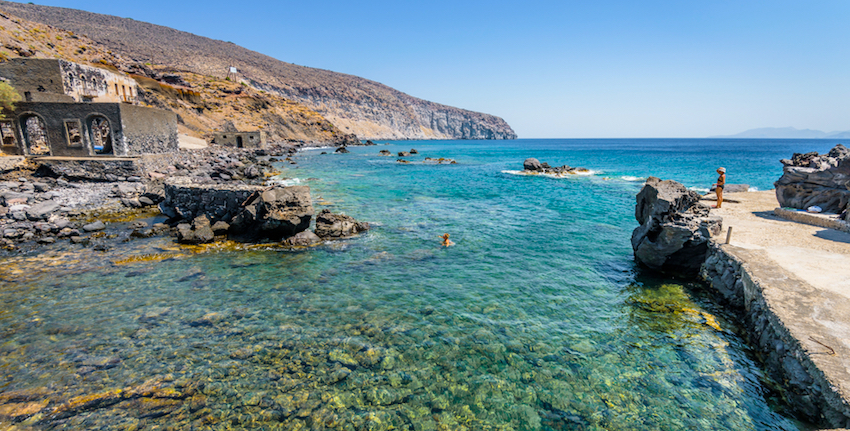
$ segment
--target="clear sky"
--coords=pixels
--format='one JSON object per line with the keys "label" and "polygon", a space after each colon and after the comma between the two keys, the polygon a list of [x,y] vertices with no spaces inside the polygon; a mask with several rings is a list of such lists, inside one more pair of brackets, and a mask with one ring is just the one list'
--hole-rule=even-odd
{"label": "clear sky", "polygon": [[146,0],[142,1],[90,0],[40,0],[37,4],[75,8],[145,21],[237,44],[291,63],[346,73],[375,80],[422,99],[502,116],[522,138],[655,137],[699,137],[736,133],[752,128],[789,126],[827,131],[850,130],[850,0],[804,1],[767,0],[593,1],[542,0],[510,1],[372,1]]}

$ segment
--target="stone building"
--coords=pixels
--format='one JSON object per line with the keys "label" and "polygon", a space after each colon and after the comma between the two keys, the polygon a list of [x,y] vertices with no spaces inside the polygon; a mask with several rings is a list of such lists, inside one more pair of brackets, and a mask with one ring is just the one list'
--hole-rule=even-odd
{"label": "stone building", "polygon": [[240,148],[263,148],[266,143],[266,136],[264,132],[260,131],[256,131],[254,132],[219,132],[214,134],[213,142],[218,145]]}
{"label": "stone building", "polygon": [[56,59],[43,59],[19,58],[6,61],[0,65],[0,76],[12,84],[19,92],[23,101],[36,102],[87,102],[138,103],[138,90],[135,80],[123,74],[105,69]]}
{"label": "stone building", "polygon": [[139,106],[138,89],[135,81],[126,75],[108,70],[61,60],[27,58],[10,60],[0,65],[0,77],[10,83],[22,95],[22,102],[16,103],[15,111],[4,120],[0,120],[0,153],[15,155],[75,157],[100,156],[128,156],[144,154],[172,152],[177,150],[177,117],[173,112]]}

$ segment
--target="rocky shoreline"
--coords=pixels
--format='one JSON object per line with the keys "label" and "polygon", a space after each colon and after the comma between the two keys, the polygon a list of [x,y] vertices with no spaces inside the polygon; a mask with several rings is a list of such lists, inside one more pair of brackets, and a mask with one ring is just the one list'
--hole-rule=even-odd
{"label": "rocky shoreline", "polygon": [[[133,159],[64,159],[54,158],[26,159],[22,157],[6,158],[0,166],[0,252],[7,254],[25,252],[62,241],[88,246],[93,238],[111,239],[101,233],[111,221],[128,222],[161,214],[167,218],[160,223],[135,222],[130,225],[130,238],[169,234],[184,243],[197,244],[227,238],[236,213],[227,218],[204,211],[188,212],[168,203],[178,190],[177,186],[201,188],[220,194],[242,189],[247,191],[240,202],[230,204],[231,209],[246,207],[254,202],[244,202],[248,194],[262,190],[266,193],[288,189],[271,178],[278,173],[272,164],[276,162],[296,164],[291,158],[299,148],[313,146],[307,143],[296,145],[275,145],[260,150],[215,147]],[[302,186],[300,190],[301,202],[310,209],[303,214],[307,217],[295,229],[270,235],[259,235],[256,231],[271,231],[265,218],[248,224],[244,213],[229,236],[244,241],[282,240],[303,232],[309,225],[313,214],[308,187]],[[355,223],[356,228],[331,237],[346,237],[368,229],[368,224]],[[307,240],[303,236],[287,243],[291,246],[315,245],[321,241]],[[206,217],[213,234],[207,235],[202,214]],[[198,195],[183,195],[184,200],[196,200]],[[197,201],[194,209],[207,202]],[[123,234],[114,237],[126,239]]]}

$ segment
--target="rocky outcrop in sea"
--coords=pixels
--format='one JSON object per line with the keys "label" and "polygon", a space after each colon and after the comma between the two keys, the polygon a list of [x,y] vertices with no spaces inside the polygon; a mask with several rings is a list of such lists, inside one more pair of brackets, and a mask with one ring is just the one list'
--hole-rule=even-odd
{"label": "rocky outcrop in sea", "polygon": [[[824,212],[841,213],[847,209],[850,202],[850,151],[844,145],[838,144],[826,154],[820,155],[816,152],[801,154],[796,152],[791,159],[783,159],[783,176],[774,183],[777,199],[780,206],[801,209],[806,209],[812,206],[819,206]],[[845,213],[845,220],[850,221],[850,215]]]}
{"label": "rocky outcrop in sea", "polygon": [[565,165],[558,167],[553,167],[544,162],[542,164],[537,158],[528,158],[523,163],[523,168],[526,173],[553,174],[555,175],[576,174],[589,172],[588,169],[576,167],[572,167]]}
{"label": "rocky outcrop in sea", "polygon": [[637,197],[635,216],[640,226],[633,231],[631,241],[637,261],[654,270],[666,273],[688,275],[697,274],[708,253],[710,237],[720,234],[722,226],[722,218],[709,215],[710,208],[700,202],[700,194],[686,189],[683,185],[675,181],[649,177]]}

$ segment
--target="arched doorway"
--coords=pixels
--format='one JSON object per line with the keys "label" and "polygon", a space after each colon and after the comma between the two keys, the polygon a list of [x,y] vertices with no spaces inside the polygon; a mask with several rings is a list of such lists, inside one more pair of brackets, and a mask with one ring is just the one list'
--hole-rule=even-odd
{"label": "arched doorway", "polygon": [[22,130],[26,153],[30,155],[50,155],[50,150],[47,139],[47,131],[45,123],[43,119],[36,115],[30,115],[20,116],[20,122]]}
{"label": "arched doorway", "polygon": [[92,150],[97,155],[113,155],[113,136],[109,121],[105,117],[99,116],[94,116],[89,119],[88,124],[91,138]]}

